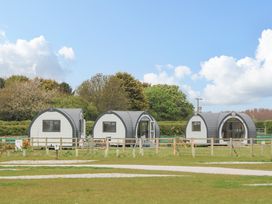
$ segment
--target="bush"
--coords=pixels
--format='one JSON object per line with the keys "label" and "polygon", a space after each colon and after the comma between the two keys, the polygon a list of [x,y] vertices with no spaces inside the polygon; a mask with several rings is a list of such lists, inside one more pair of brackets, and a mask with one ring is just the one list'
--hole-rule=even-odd
{"label": "bush", "polygon": [[187,123],[186,121],[160,121],[158,123],[160,127],[160,135],[169,136],[183,136],[185,135],[185,131]]}
{"label": "bush", "polygon": [[0,136],[19,136],[28,135],[28,128],[29,126],[31,121],[27,120],[28,121],[0,121]]}
{"label": "bush", "polygon": [[255,122],[256,128],[266,128],[266,134],[272,134],[272,121],[270,120],[266,120],[268,121],[259,121]]}

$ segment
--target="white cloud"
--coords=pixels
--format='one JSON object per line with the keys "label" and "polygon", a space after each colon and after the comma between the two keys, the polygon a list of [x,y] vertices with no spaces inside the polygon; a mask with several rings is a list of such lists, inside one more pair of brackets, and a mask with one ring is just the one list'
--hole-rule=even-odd
{"label": "white cloud", "polygon": [[58,54],[68,60],[74,60],[75,58],[75,56],[73,48],[67,47],[62,47],[58,52]]}
{"label": "white cloud", "polygon": [[55,79],[58,80],[63,80],[65,75],[66,71],[62,66],[58,57],[55,53],[50,47],[50,45],[43,36],[39,36],[28,41],[28,40],[19,39],[14,43],[8,42],[0,43],[0,77],[7,77],[13,75],[25,75],[29,77],[36,77],[36,76]]}
{"label": "white cloud", "polygon": [[168,64],[164,65],[155,65],[155,66],[157,69],[158,73],[150,73],[144,74],[144,77],[143,82],[149,83],[153,85],[158,84],[170,84],[168,85],[178,84],[178,80],[182,78],[187,75],[190,75],[191,73],[191,69],[188,67],[180,65],[175,67],[175,66],[171,64]]}
{"label": "white cloud", "polygon": [[153,85],[160,84],[167,84],[171,85],[175,84],[175,79],[174,77],[169,75],[166,71],[159,71],[159,73],[158,74],[152,73],[148,73],[144,75],[144,80],[142,81]]}
{"label": "white cloud", "polygon": [[177,66],[175,69],[175,76],[178,78],[182,78],[187,75],[190,75],[191,73],[191,69],[189,67],[185,66]]}
{"label": "white cloud", "polygon": [[245,57],[238,60],[232,57],[227,56],[213,57],[201,64],[201,70],[199,74],[209,82],[204,89],[203,96],[210,104],[238,104],[251,102],[264,97],[272,96],[271,88],[272,84],[272,30],[268,29],[263,31],[259,40],[259,44],[257,49],[255,58]]}

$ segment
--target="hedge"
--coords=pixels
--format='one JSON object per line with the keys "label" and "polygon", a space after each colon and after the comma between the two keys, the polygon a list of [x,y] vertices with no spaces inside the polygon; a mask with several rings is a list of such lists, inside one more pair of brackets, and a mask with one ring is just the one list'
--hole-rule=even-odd
{"label": "hedge", "polygon": [[21,136],[28,135],[28,128],[31,122],[32,121],[26,120],[28,121],[0,121],[0,136],[7,136],[5,135],[12,136]]}
{"label": "hedge", "polygon": [[[28,135],[28,128],[31,122],[32,121],[0,121],[0,136],[19,136]],[[179,136],[184,135],[186,125],[186,121],[161,121],[159,122],[158,122],[160,127],[161,135],[174,136]],[[92,135],[92,130],[94,123],[94,121],[87,121],[86,124],[86,135]]]}
{"label": "hedge", "polygon": [[268,121],[259,121],[255,122],[256,126],[256,128],[266,128],[266,134],[272,134],[272,121],[270,120],[266,120]]}

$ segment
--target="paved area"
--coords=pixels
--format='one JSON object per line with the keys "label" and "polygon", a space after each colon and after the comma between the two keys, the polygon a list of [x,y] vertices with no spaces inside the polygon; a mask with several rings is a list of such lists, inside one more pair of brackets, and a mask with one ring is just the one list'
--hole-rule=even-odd
{"label": "paved area", "polygon": [[56,179],[63,178],[61,179],[66,179],[85,178],[83,179],[90,178],[126,178],[145,177],[165,177],[182,176],[180,175],[173,175],[153,174],[138,174],[118,173],[98,173],[96,174],[72,174],[52,175],[36,175],[16,176],[0,176],[0,179],[4,179],[11,180],[9,179],[16,180],[23,180],[42,179]]}

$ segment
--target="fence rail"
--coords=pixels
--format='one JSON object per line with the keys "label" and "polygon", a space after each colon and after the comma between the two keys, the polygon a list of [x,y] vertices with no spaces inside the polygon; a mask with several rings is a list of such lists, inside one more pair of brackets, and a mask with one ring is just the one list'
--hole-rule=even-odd
{"label": "fence rail", "polygon": [[22,148],[23,152],[28,149],[35,150],[46,150],[46,154],[48,154],[49,150],[75,150],[77,156],[79,151],[87,150],[90,152],[102,152],[105,157],[114,153],[118,157],[122,153],[126,153],[134,156],[139,155],[143,156],[145,153],[150,154],[158,154],[166,152],[174,156],[191,155],[192,157],[201,156],[233,156],[240,157],[238,156],[256,157],[254,156],[269,157],[272,159],[272,138],[251,138],[247,139],[229,138],[225,139],[213,138],[193,138],[187,139],[183,137],[161,138],[104,138],[98,139],[90,138],[82,139],[61,137],[63,138],[50,138],[42,137],[22,138],[18,138],[14,140],[7,140],[0,136],[0,154],[2,155],[6,152],[15,152],[15,149],[20,152],[20,147],[16,147],[15,140],[21,140]]}

